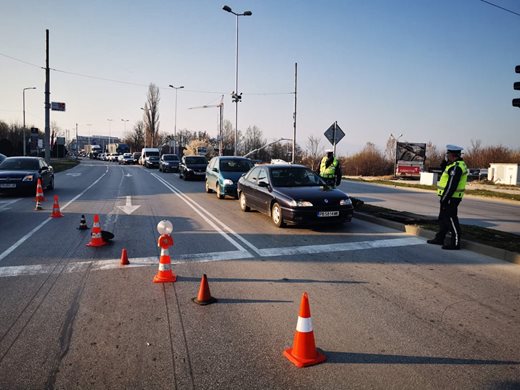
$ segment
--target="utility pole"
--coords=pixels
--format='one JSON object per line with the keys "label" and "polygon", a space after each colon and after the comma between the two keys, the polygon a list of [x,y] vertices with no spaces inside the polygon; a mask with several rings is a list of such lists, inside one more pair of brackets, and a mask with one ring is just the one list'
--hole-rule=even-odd
{"label": "utility pole", "polygon": [[294,99],[294,103],[293,124],[293,132],[292,153],[292,161],[293,165],[295,163],[296,143],[296,125],[297,105],[297,63],[295,63],[295,82]]}
{"label": "utility pole", "polygon": [[49,31],[50,30],[46,29],[46,65],[45,72],[46,76],[45,89],[45,132],[44,136],[45,160],[49,165],[50,161],[50,79],[49,56]]}

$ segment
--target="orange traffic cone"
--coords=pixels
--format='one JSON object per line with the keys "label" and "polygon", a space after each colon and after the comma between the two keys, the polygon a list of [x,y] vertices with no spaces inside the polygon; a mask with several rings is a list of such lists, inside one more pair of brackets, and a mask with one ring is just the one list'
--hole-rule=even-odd
{"label": "orange traffic cone", "polygon": [[211,296],[206,274],[203,274],[200,285],[199,289],[198,296],[192,299],[193,302],[200,305],[208,305],[217,302],[217,299]]}
{"label": "orange traffic cone", "polygon": [[43,208],[41,206],[41,202],[44,202],[45,200],[42,187],[41,180],[39,177],[37,181],[36,196],[36,205],[35,210],[43,210]]}
{"label": "orange traffic cone", "polygon": [[54,195],[54,199],[53,210],[51,216],[53,218],[59,218],[65,216],[61,213],[58,201],[58,195]]}
{"label": "orange traffic cone", "polygon": [[155,276],[153,280],[154,283],[167,283],[176,281],[176,275],[172,271],[171,264],[171,260],[169,254],[168,248],[161,247],[161,252],[158,272]]}
{"label": "orange traffic cone", "polygon": [[326,361],[326,356],[316,349],[309,304],[307,292],[305,292],[302,297],[297,325],[292,348],[288,348],[284,350],[283,355],[291,361],[295,365],[300,368],[320,363]]}
{"label": "orange traffic cone", "polygon": [[80,224],[78,228],[80,230],[85,230],[89,229],[87,225],[86,220],[84,215],[81,215]]}
{"label": "orange traffic cone", "polygon": [[91,234],[91,238],[90,242],[85,245],[92,247],[97,247],[106,245],[106,241],[102,240],[101,230],[99,222],[99,216],[95,213],[94,218],[93,225]]}
{"label": "orange traffic cone", "polygon": [[126,265],[130,264],[128,258],[127,251],[124,247],[122,250],[120,262],[120,265]]}

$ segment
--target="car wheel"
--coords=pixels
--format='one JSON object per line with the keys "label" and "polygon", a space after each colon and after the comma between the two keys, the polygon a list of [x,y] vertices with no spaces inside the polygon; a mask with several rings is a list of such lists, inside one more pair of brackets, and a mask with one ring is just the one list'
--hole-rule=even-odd
{"label": "car wheel", "polygon": [[225,195],[222,192],[220,185],[219,186],[217,182],[216,188],[216,192],[218,200],[219,199],[224,199]]}
{"label": "car wheel", "polygon": [[53,190],[54,188],[54,177],[51,177],[51,180],[47,188],[49,190]]}
{"label": "car wheel", "polygon": [[205,185],[205,189],[206,193],[210,193],[213,192],[209,186],[208,182],[207,181],[206,179]]}
{"label": "car wheel", "polygon": [[247,205],[246,197],[243,192],[241,194],[240,192],[239,199],[240,207],[242,211],[246,212],[250,211],[250,207],[248,206]]}
{"label": "car wheel", "polygon": [[275,203],[272,207],[271,213],[271,217],[274,224],[278,227],[284,227],[285,225],[283,219],[281,206],[277,203]]}

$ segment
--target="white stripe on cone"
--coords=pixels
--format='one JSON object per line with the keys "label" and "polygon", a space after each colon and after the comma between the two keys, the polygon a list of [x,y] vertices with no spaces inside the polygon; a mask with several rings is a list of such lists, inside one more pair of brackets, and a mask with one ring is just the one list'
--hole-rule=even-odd
{"label": "white stripe on cone", "polygon": [[313,330],[312,323],[312,319],[310,318],[304,318],[299,316],[297,322],[296,331],[304,333],[312,332]]}
{"label": "white stripe on cone", "polygon": [[161,257],[164,256],[169,256],[169,250],[164,248],[161,248]]}

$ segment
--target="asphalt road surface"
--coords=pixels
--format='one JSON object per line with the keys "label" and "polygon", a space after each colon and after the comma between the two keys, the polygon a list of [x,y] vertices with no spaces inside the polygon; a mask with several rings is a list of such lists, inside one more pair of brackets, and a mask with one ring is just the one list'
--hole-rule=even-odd
{"label": "asphalt road surface", "polygon": [[[136,166],[119,166],[85,159],[79,166],[56,176],[56,190],[46,193],[45,211],[34,211],[34,197],[0,197],[0,389],[144,388],[149,389],[344,389],[349,388],[398,389],[519,389],[520,381],[520,267],[464,250],[451,252],[428,244],[421,238],[356,219],[342,227],[277,229],[265,215],[241,212],[237,201],[205,193],[203,182],[184,182],[175,174],[166,174]],[[325,363],[302,369],[294,367],[281,353],[292,345],[302,293],[308,292],[316,344],[328,358]],[[177,282],[162,284],[151,283],[158,269],[157,224],[162,218],[172,221],[174,245],[170,250]],[[77,230],[82,213],[91,227],[94,214],[99,214],[102,228],[115,234],[113,244],[97,248],[87,247],[91,232]],[[217,303],[207,306],[193,304],[204,272]],[[64,218],[50,219],[53,194],[58,194]],[[118,265],[122,249],[126,247],[131,265]]]}
{"label": "asphalt road surface", "polygon": [[[366,203],[399,211],[406,211],[436,218],[439,211],[439,198],[434,192],[406,188],[352,181],[343,181],[339,188],[352,196],[361,199]],[[468,195],[464,197],[458,209],[460,222],[464,224],[475,225],[520,235],[520,202],[478,197]]]}

